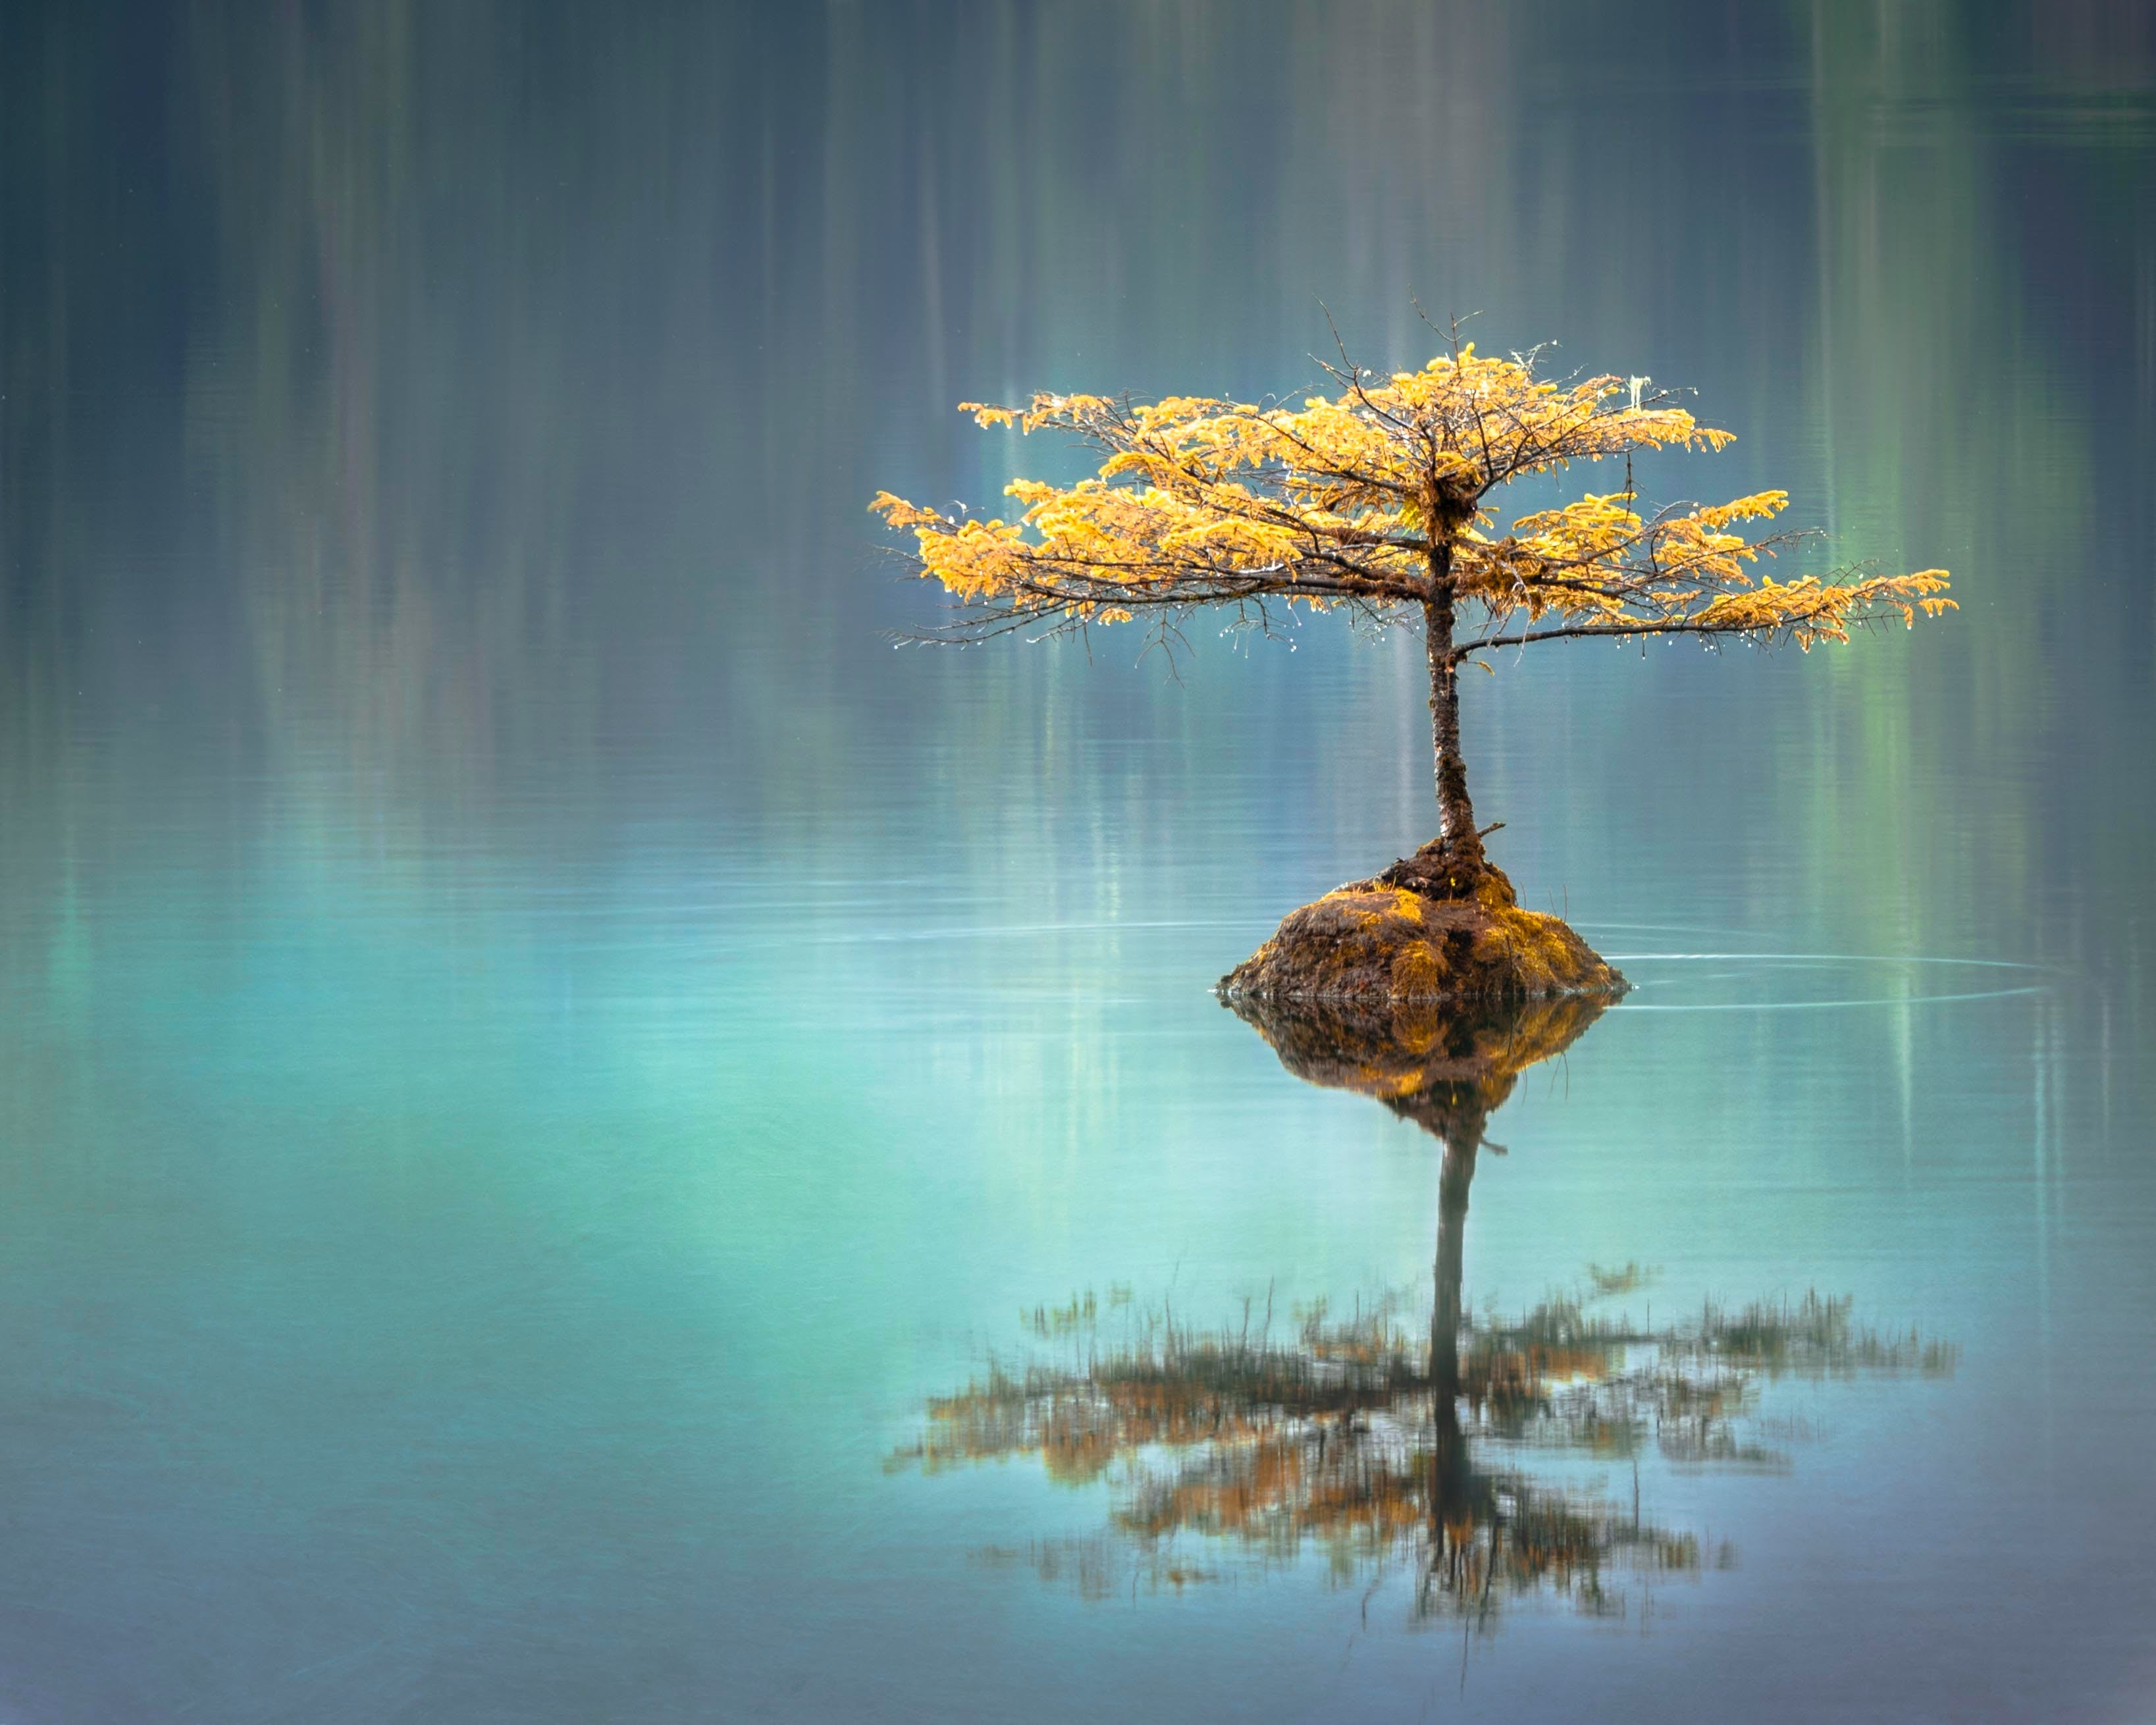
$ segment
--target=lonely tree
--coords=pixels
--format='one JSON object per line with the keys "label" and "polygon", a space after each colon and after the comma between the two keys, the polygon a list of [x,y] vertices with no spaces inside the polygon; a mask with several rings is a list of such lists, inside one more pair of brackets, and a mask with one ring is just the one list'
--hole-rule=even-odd
{"label": "lonely tree", "polygon": [[[1006,489],[1019,506],[1014,520],[947,514],[881,493],[871,508],[916,537],[915,567],[955,595],[956,615],[932,638],[970,642],[1014,631],[1050,634],[1142,619],[1168,636],[1190,612],[1219,606],[1262,629],[1290,608],[1342,611],[1380,623],[1419,619],[1427,640],[1439,837],[1383,879],[1435,900],[1472,898],[1489,875],[1460,742],[1459,685],[1462,669],[1488,655],[1568,639],[1687,636],[1757,644],[1845,642],[1855,627],[1948,609],[1945,571],[1773,579],[1762,561],[1803,535],[1748,528],[1779,515],[1787,494],[1766,490],[1715,506],[1645,506],[1635,491],[1630,456],[1640,449],[1721,449],[1732,434],[1701,425],[1668,394],[1612,375],[1553,380],[1540,376],[1537,355],[1486,357],[1455,334],[1448,350],[1419,370],[1382,377],[1347,362],[1322,364],[1332,393],[1291,405],[1178,396],[1147,403],[1127,397],[1037,395],[1025,408],[963,403],[982,425],[1065,433],[1099,455],[1097,472],[1070,486],[1019,479]],[[1585,462],[1622,463],[1615,487],[1502,522],[1492,495],[1511,481]]]}

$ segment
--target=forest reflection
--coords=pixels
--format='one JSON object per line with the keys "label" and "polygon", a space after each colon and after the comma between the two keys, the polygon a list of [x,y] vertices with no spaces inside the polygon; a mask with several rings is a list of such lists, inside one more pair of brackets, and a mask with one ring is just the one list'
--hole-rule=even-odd
{"label": "forest reflection", "polygon": [[[1635,1322],[1627,1303],[1650,1280],[1638,1265],[1589,1268],[1581,1283],[1513,1317],[1472,1314],[1462,1303],[1463,1240],[1478,1158],[1505,1153],[1486,1130],[1526,1069],[1562,1055],[1600,1014],[1601,1003],[1566,999],[1467,1014],[1419,1006],[1393,1012],[1236,1003],[1298,1078],[1373,1096],[1441,1146],[1434,1281],[1426,1324],[1411,1322],[1409,1301],[1389,1297],[1341,1315],[1320,1304],[1278,1322],[1270,1301],[1250,1301],[1231,1324],[1204,1330],[1116,1288],[1029,1313],[1025,1327],[1058,1357],[991,1366],[962,1391],[932,1400],[921,1439],[890,1458],[894,1469],[1031,1457],[1058,1483],[1110,1486],[1111,1517],[1096,1535],[990,1548],[979,1555],[1095,1597],[1214,1581],[1321,1551],[1340,1579],[1412,1577],[1413,1616],[1492,1625],[1507,1599],[1550,1595],[1595,1616],[1630,1614],[1629,1580],[1692,1577],[1734,1562],[1733,1549],[1641,1512],[1638,1462],[1650,1454],[1673,1465],[1780,1472],[1802,1428],[1763,1414],[1760,1388],[1775,1378],[1951,1372],[1958,1349],[1912,1331],[1886,1336],[1854,1322],[1850,1300],[1808,1292],[1800,1300],[1705,1306],[1672,1322]],[[1630,1466],[1629,1488],[1612,1493],[1608,1471]]]}

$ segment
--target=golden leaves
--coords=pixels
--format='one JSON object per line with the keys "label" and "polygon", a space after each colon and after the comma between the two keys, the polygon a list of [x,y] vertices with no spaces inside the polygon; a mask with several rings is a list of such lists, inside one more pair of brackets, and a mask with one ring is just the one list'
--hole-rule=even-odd
{"label": "golden leaves", "polygon": [[1934,569],[1901,576],[1872,577],[1849,582],[1830,582],[1807,576],[1784,583],[1764,578],[1754,589],[1718,592],[1672,614],[1663,629],[1636,629],[1632,633],[1687,633],[1768,639],[1787,637],[1805,651],[1821,640],[1847,643],[1851,627],[1897,617],[1912,627],[1918,613],[1934,617],[1958,607],[1943,595],[1949,581],[1945,571]]}
{"label": "golden leaves", "polygon": [[937,511],[911,504],[887,491],[879,491],[868,507],[872,513],[881,513],[889,526],[905,527],[941,520]]}
{"label": "golden leaves", "polygon": [[[1853,623],[1948,610],[1943,571],[1845,583],[1755,582],[1753,565],[1792,535],[1747,538],[1742,523],[1770,519],[1788,506],[1786,492],[1768,490],[1716,505],[1645,513],[1628,489],[1524,515],[1502,536],[1487,495],[1511,479],[1643,449],[1720,450],[1732,439],[1659,395],[1645,399],[1614,373],[1557,382],[1537,376],[1533,356],[1491,357],[1466,345],[1389,377],[1327,366],[1339,393],[1288,404],[1175,395],[1149,403],[1089,394],[1037,394],[1023,408],[962,403],[981,426],[1061,431],[1099,454],[1093,475],[1068,486],[1021,478],[1006,489],[1020,510],[1015,522],[946,515],[880,492],[870,507],[916,538],[917,567],[978,613],[1099,623],[1215,603],[1354,603],[1378,610],[1421,604],[1445,586],[1490,613],[1492,630],[1462,650],[1566,634],[1678,632],[1842,640]],[[1514,616],[1554,624],[1541,629],[1512,630]]]}
{"label": "golden leaves", "polygon": [[1023,434],[1108,406],[1106,398],[1083,395],[1068,397],[1043,394],[1035,397],[1030,408],[1024,410],[972,402],[957,403],[957,411],[972,414],[978,425],[984,428],[1017,425]]}

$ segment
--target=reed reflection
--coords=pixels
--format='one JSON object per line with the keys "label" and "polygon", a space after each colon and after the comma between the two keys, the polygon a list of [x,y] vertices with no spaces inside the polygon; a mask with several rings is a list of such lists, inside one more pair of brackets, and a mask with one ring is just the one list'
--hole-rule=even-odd
{"label": "reed reflection", "polygon": [[[985,1377],[930,1404],[924,1433],[891,1461],[932,1471],[983,1460],[1031,1457],[1058,1483],[1109,1486],[1111,1517],[1101,1533],[981,1553],[1091,1595],[1183,1586],[1322,1551],[1337,1576],[1412,1579],[1412,1615],[1492,1623],[1507,1599],[1549,1595],[1597,1616],[1629,1613],[1628,1579],[1691,1577],[1733,1561],[1733,1551],[1641,1512],[1638,1464],[1650,1455],[1669,1464],[1780,1471],[1801,1428],[1762,1416],[1759,1388],[1777,1377],[1951,1370],[1955,1348],[1912,1332],[1886,1337],[1855,1324],[1845,1298],[1706,1307],[1673,1324],[1635,1323],[1622,1303],[1648,1280],[1638,1266],[1599,1269],[1517,1318],[1476,1317],[1463,1307],[1463,1239],[1478,1157],[1504,1153],[1486,1129],[1526,1069],[1563,1054],[1603,1010],[1592,1000],[1561,999],[1464,1014],[1425,1005],[1390,1012],[1236,1003],[1298,1078],[1372,1096],[1442,1145],[1432,1296],[1427,1326],[1409,1326],[1406,1301],[1389,1298],[1339,1316],[1322,1305],[1295,1313],[1279,1334],[1270,1301],[1251,1301],[1229,1325],[1203,1330],[1116,1287],[1030,1313],[1025,1327],[1050,1357],[990,1364]],[[1607,1471],[1630,1464],[1630,1489],[1612,1496]],[[1590,1490],[1576,1479],[1582,1462],[1604,1476]]]}

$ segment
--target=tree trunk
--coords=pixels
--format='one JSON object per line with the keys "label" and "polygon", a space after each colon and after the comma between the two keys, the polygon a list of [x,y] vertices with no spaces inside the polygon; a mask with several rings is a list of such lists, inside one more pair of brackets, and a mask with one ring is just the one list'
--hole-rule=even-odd
{"label": "tree trunk", "polygon": [[1435,785],[1440,816],[1438,847],[1455,890],[1465,893],[1479,880],[1486,865],[1467,787],[1466,773],[1460,746],[1458,667],[1451,655],[1454,629],[1454,605],[1449,583],[1439,583],[1435,598],[1425,603],[1426,644],[1430,675]]}

